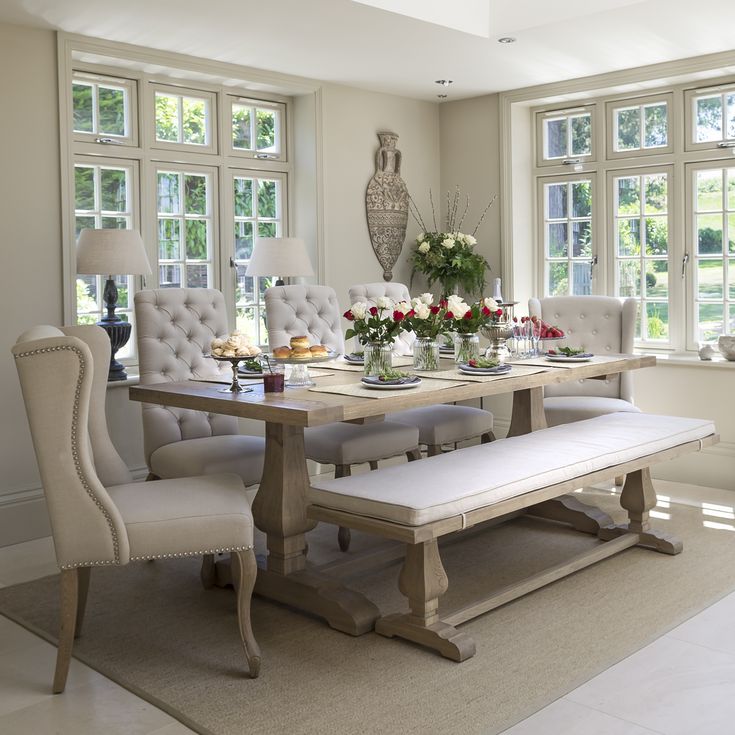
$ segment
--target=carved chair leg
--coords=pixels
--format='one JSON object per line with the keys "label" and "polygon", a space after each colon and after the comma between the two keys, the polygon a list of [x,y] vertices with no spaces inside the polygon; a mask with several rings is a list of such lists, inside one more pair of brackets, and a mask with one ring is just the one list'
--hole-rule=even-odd
{"label": "carved chair leg", "polygon": [[202,558],[202,564],[200,572],[200,578],[204,589],[211,589],[216,583],[216,569],[215,558],[213,554],[205,554]]}
{"label": "carved chair leg", "polygon": [[619,487],[623,486],[625,483],[626,476],[625,475],[615,476],[615,485]]}
{"label": "carved chair leg", "polygon": [[408,462],[415,461],[422,459],[422,455],[420,449],[416,448],[417,449],[410,450],[406,453]]}
{"label": "carved chair leg", "polygon": [[56,665],[52,692],[58,694],[64,691],[67,679],[73,645],[77,615],[79,588],[79,578],[78,569],[61,569],[60,582],[60,629]]}
{"label": "carved chair leg", "polygon": [[[347,552],[349,549],[351,541],[351,532],[349,528],[340,526],[338,530],[338,543],[339,547],[342,552]],[[351,475],[351,467],[348,465],[335,465],[335,478],[347,477]]]}
{"label": "carved chair leg", "polygon": [[259,674],[261,665],[261,652],[252,630],[250,612],[252,592],[255,584],[257,573],[257,565],[254,550],[233,552],[232,556],[234,577],[237,593],[237,606],[240,635],[248,664],[251,678],[257,678]]}
{"label": "carved chair leg", "polygon": [[77,610],[75,625],[75,639],[80,637],[86,608],[90,579],[92,567],[81,567],[77,569],[78,575]]}
{"label": "carved chair leg", "polygon": [[394,614],[378,619],[375,631],[388,637],[398,636],[436,650],[442,655],[455,661],[463,661],[475,654],[475,643],[470,637],[458,631],[452,626],[441,621],[438,613],[439,599],[448,589],[448,580],[440,558],[437,540],[433,539],[426,542],[406,545],[406,556],[404,565],[399,576],[399,589],[408,599],[410,612],[406,614]]}
{"label": "carved chair leg", "polygon": [[442,453],[442,449],[441,445],[427,445],[427,456],[429,457],[436,456]]}
{"label": "carved chair leg", "polygon": [[489,431],[481,434],[481,443],[484,444],[492,442],[496,440],[496,438],[493,431]]}

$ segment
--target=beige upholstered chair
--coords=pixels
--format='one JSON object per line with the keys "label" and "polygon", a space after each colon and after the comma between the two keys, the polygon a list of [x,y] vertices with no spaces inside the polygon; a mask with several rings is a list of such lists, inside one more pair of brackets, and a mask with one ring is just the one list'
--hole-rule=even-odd
{"label": "beige upholstered chair", "polygon": [[50,518],[58,566],[61,571],[61,625],[53,692],[64,691],[74,638],[80,634],[91,571],[94,566],[124,565],[136,561],[231,551],[237,572],[237,603],[241,636],[251,675],[257,677],[261,656],[250,626],[250,599],[257,572],[253,548],[253,521],[241,479],[237,475],[225,474],[135,484],[110,440],[104,412],[110,344],[107,334],[97,326],[64,327],[36,327],[20,337],[13,349]]}
{"label": "beige upholstered chair", "polygon": [[[494,440],[493,426],[494,420],[493,414],[480,408],[452,405],[436,405],[395,412],[390,415],[390,420],[419,428],[419,443],[426,446],[428,455],[433,456],[442,452],[442,445],[452,444],[480,437],[483,443]],[[386,296],[395,301],[410,301],[409,289],[402,283],[378,283],[353,285],[349,290],[350,304],[360,301],[374,305],[379,297]],[[396,340],[396,346],[401,354],[411,354],[415,337],[411,332],[404,332]]]}
{"label": "beige upholstered chair", "polygon": [[[411,460],[420,459],[418,428],[391,421],[369,424],[340,423],[308,428],[304,432],[306,457],[320,463],[335,465],[335,477],[349,476],[353,464],[369,463],[374,470],[379,460],[404,454]],[[334,289],[329,287],[314,285],[275,286],[266,290],[265,298],[269,343],[272,347],[289,344],[290,337],[305,335],[314,343],[320,343],[339,353],[344,353],[344,340],[341,327],[341,313]],[[350,537],[349,529],[340,528],[338,539],[341,550],[349,549]]]}
{"label": "beige upholstered chair", "polygon": [[[563,344],[576,348],[583,348],[598,355],[613,354],[629,354],[633,351],[637,304],[635,299],[622,300],[613,297],[597,296],[564,296],[529,300],[529,314],[540,317],[546,322],[559,327],[565,332],[566,338]],[[553,386],[546,386],[544,392],[544,406],[547,422],[551,426],[582,420],[620,411],[639,411],[633,404],[632,373],[626,372],[605,380],[581,380],[576,383],[564,383]]]}
{"label": "beige upholstered chair", "polygon": [[[227,311],[223,295],[218,290],[201,288],[141,290],[135,294],[135,309],[141,385],[198,378],[222,376],[231,379],[231,369],[228,363],[219,363],[208,357],[212,338],[226,336],[228,332]],[[264,454],[264,440],[260,437],[240,435],[235,417],[177,408],[143,404],[143,419],[145,455],[151,475],[158,478],[170,478],[214,472],[235,472],[248,485],[260,483]]]}

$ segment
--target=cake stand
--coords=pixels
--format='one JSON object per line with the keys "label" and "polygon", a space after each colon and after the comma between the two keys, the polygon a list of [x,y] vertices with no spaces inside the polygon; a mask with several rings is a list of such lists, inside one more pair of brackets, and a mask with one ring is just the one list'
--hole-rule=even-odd
{"label": "cake stand", "polygon": [[240,363],[247,359],[252,359],[251,356],[228,357],[222,356],[208,355],[218,362],[229,362],[232,368],[233,378],[231,386],[219,389],[217,392],[224,393],[233,393],[252,392],[252,387],[245,387],[240,384],[238,377],[238,367]]}
{"label": "cake stand", "polygon": [[273,360],[278,363],[292,366],[291,372],[288,378],[285,382],[285,387],[307,387],[315,384],[309,373],[309,365],[335,359],[339,353],[335,352],[330,352],[326,355],[320,356],[312,356],[301,358],[287,357],[289,358],[279,358],[269,354],[268,358]]}

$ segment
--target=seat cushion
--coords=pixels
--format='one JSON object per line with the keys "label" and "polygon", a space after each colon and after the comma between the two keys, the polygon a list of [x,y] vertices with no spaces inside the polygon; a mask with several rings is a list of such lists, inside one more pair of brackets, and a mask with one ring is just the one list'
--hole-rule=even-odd
{"label": "seat cushion", "polygon": [[632,403],[616,398],[597,396],[552,396],[544,399],[544,409],[548,426],[554,426],[584,420],[611,413],[620,412],[641,412]]}
{"label": "seat cushion", "polygon": [[221,474],[126,484],[109,487],[108,491],[122,517],[129,539],[131,560],[167,556],[194,555],[245,549],[253,547],[253,520],[241,478],[233,474]]}
{"label": "seat cushion", "polygon": [[620,412],[463,449],[413,462],[341,479],[313,478],[308,500],[314,504],[410,526],[415,526],[455,516],[533,491],[714,434],[715,426],[708,420]]}
{"label": "seat cushion", "polygon": [[493,414],[482,409],[467,406],[443,405],[436,405],[402,411],[390,414],[390,420],[419,428],[419,443],[426,445],[439,445],[449,443],[453,443],[480,436],[493,430]]}
{"label": "seat cushion", "polygon": [[374,461],[402,454],[419,447],[419,430],[415,427],[389,421],[364,424],[340,423],[308,428],[304,431],[306,457],[323,464],[348,465]]}
{"label": "seat cushion", "polygon": [[174,442],[160,447],[151,454],[150,469],[153,474],[163,479],[181,477],[206,475],[220,473],[236,473],[246,485],[259,483],[262,475],[264,456],[264,439],[258,436],[229,435],[211,436]]}

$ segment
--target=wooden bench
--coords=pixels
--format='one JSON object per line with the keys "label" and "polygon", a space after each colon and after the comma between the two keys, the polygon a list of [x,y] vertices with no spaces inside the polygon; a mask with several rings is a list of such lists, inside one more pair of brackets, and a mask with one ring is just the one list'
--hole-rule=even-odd
{"label": "wooden bench", "polygon": [[[683,549],[680,541],[657,532],[649,526],[649,512],[657,503],[648,468],[654,464],[696,451],[719,441],[711,421],[633,413],[616,413],[468,448],[414,462],[341,479],[311,480],[308,517],[406,543],[404,564],[399,577],[399,589],[408,599],[410,612],[379,617],[374,630],[388,637],[399,636],[429,647],[454,661],[463,661],[475,654],[475,642],[455,626],[636,544],[674,555]],[[628,512],[629,523],[622,526],[607,525],[597,531],[602,543],[576,557],[444,616],[439,615],[439,600],[449,586],[438,548],[438,538],[549,501],[577,489],[611,479],[626,474],[620,505]]]}

